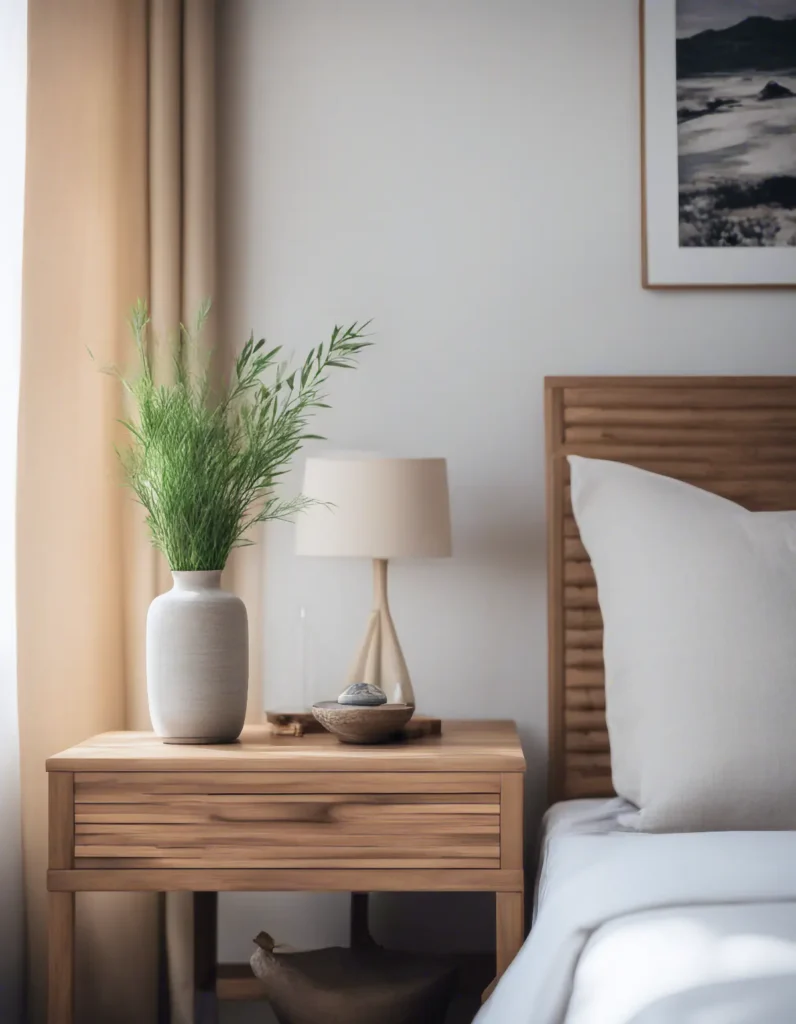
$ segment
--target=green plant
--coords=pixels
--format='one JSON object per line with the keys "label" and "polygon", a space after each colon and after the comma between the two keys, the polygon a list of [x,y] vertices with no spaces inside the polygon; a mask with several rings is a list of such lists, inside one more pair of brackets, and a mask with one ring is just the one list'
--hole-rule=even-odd
{"label": "green plant", "polygon": [[173,380],[167,384],[155,381],[149,350],[147,304],[139,300],[131,312],[130,323],[141,367],[133,378],[114,371],[131,397],[137,415],[123,423],[130,435],[130,444],[119,453],[128,483],[145,511],[153,545],[164,553],[172,570],[222,570],[232,549],[248,543],[245,535],[254,524],[268,520],[289,518],[306,506],[306,498],[280,499],[272,489],[304,441],[318,437],[306,431],[313,410],[326,408],[324,387],[330,368],[354,368],[357,354],[369,344],[364,333],[369,323],[334,328],[329,341],[310,350],[302,365],[288,373],[285,364],[278,361],[281,346],[265,351],[265,340],[248,339],[236,360],[228,385],[215,394],[208,364],[194,372],[197,339],[209,312],[209,301],[201,308],[193,332],[182,326],[175,347]]}

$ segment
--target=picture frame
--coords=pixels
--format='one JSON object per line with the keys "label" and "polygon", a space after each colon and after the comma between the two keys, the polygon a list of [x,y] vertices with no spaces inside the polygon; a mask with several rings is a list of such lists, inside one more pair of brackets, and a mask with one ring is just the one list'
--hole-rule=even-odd
{"label": "picture frame", "polygon": [[796,0],[640,0],[642,183],[642,283],[645,288],[796,288]]}

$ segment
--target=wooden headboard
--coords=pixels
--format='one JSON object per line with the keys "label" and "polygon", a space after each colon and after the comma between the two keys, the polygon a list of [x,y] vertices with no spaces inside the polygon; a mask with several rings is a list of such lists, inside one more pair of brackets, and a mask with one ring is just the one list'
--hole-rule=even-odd
{"label": "wooden headboard", "polygon": [[545,384],[547,500],[549,680],[549,800],[612,795],[609,742],[605,722],[605,679],[602,650],[602,624],[594,575],[571,511],[567,456],[573,454],[627,463],[688,482],[757,510],[796,510],[796,377],[579,377],[547,378]]}

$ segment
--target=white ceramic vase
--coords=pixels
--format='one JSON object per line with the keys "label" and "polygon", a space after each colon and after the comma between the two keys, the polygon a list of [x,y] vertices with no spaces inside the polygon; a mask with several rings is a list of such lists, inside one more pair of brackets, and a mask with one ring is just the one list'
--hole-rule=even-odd
{"label": "white ceramic vase", "polygon": [[221,571],[173,571],[174,587],[155,599],[148,610],[146,646],[147,683],[150,714],[156,734],[168,743],[222,743],[236,741],[242,729],[246,713],[248,686],[248,625],[245,605],[238,597],[220,588]]}

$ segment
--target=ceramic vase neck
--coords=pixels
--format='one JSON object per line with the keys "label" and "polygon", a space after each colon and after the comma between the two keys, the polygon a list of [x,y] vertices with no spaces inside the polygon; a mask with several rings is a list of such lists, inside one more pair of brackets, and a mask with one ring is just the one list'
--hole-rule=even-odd
{"label": "ceramic vase neck", "polygon": [[172,571],[174,590],[195,592],[220,589],[222,570],[209,570],[207,571]]}

